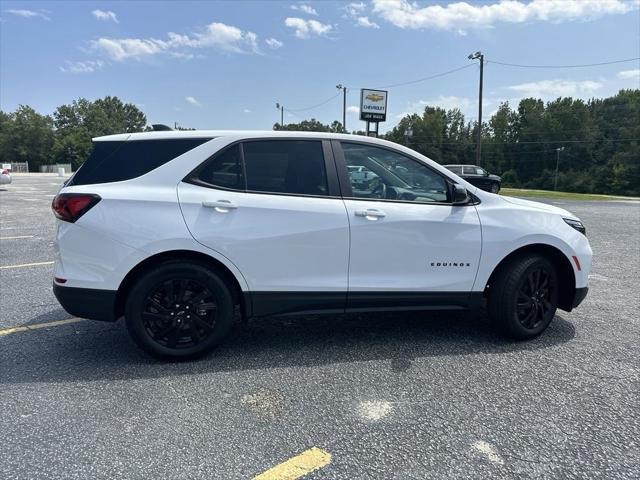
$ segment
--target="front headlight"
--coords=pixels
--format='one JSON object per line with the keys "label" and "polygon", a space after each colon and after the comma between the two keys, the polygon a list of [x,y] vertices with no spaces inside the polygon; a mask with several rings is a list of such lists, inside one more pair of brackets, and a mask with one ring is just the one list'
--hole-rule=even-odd
{"label": "front headlight", "polygon": [[564,218],[564,220],[567,224],[573,228],[586,236],[586,229],[582,222],[578,220],[572,219]]}

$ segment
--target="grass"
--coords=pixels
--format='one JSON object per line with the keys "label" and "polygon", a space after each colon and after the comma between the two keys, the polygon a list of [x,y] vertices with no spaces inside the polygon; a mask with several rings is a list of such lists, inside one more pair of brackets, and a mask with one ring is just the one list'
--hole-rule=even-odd
{"label": "grass", "polygon": [[636,197],[629,197],[593,194],[588,194],[565,192],[541,190],[536,190],[509,188],[502,188],[499,193],[504,196],[525,197],[532,197],[553,199],[568,200],[596,201],[619,200],[627,200],[638,201],[640,198]]}

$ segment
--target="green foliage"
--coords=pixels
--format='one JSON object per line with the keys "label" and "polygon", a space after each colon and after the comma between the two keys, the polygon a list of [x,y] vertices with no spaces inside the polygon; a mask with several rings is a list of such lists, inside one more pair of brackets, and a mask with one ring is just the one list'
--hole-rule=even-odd
{"label": "green foliage", "polygon": [[72,163],[73,168],[77,169],[88,156],[91,149],[91,138],[119,133],[129,133],[143,131],[146,124],[146,116],[134,104],[125,104],[116,97],[107,96],[94,102],[81,98],[69,104],[58,107],[54,113],[55,137],[55,143],[52,153],[52,163]]}
{"label": "green foliage", "polygon": [[52,117],[39,114],[30,107],[21,105],[12,113],[0,112],[0,161],[5,162],[28,162],[30,170],[37,171],[40,165],[56,163],[71,163],[74,169],[78,168],[89,155],[91,148],[91,138],[99,136],[120,133],[142,131],[146,123],[145,114],[132,104],[126,104],[116,97],[107,96],[94,102],[81,98],[69,104],[58,107]]}
{"label": "green foliage", "polygon": [[[546,104],[541,100],[532,98],[522,99],[516,109],[503,102],[488,121],[482,124],[482,165],[491,172],[502,175],[505,186],[541,189],[554,189],[557,148],[564,147],[560,155],[557,189],[571,192],[598,193],[640,196],[640,90],[622,90],[613,97],[587,101],[569,98],[560,98]],[[148,130],[145,114],[132,104],[124,103],[116,97],[107,96],[94,102],[81,98],[69,104],[58,107],[52,116],[40,115],[30,107],[21,105],[12,113],[0,112],[0,162],[29,161],[30,169],[35,171],[43,164],[71,162],[75,170],[86,159],[91,149],[91,137]],[[406,115],[384,138],[406,145],[443,164],[459,163],[475,164],[477,123],[467,121],[459,109],[444,110],[438,107],[427,106],[421,114]],[[290,131],[346,132],[338,120],[328,124],[312,119],[284,125],[276,124],[272,129]],[[364,135],[362,131],[352,133]]]}
{"label": "green foliage", "polygon": [[42,164],[47,163],[54,141],[53,122],[51,117],[39,114],[31,107],[20,105],[15,112],[9,113],[0,112],[0,160],[7,163],[28,161],[31,169],[35,170]]}
{"label": "green foliage", "polygon": [[[586,102],[580,99],[560,98],[546,104],[541,100],[532,98],[522,99],[515,110],[507,103],[502,103],[486,124],[482,124],[482,166],[491,172],[502,176],[506,186],[553,190],[558,148],[565,147],[560,153],[558,181],[558,189],[571,192],[606,193],[625,195],[640,195],[640,90],[623,90],[613,97]],[[474,164],[477,125],[466,121],[458,109],[448,110],[427,106],[422,115],[414,114],[406,116],[384,138],[406,145],[442,164]]]}
{"label": "green foliage", "polygon": [[273,130],[278,131],[298,131],[321,132],[344,133],[346,132],[340,121],[333,121],[330,125],[326,125],[313,118],[309,120],[304,120],[299,123],[294,123],[282,125],[279,123],[274,124]]}

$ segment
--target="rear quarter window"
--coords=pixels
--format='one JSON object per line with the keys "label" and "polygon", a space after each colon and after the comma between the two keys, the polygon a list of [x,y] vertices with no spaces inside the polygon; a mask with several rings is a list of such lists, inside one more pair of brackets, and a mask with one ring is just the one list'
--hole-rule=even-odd
{"label": "rear quarter window", "polygon": [[102,141],[94,142],[92,151],[89,157],[67,185],[80,185],[105,183],[129,180],[143,175],[202,144],[212,139],[210,138],[185,138],[181,139],[164,139],[121,141]]}

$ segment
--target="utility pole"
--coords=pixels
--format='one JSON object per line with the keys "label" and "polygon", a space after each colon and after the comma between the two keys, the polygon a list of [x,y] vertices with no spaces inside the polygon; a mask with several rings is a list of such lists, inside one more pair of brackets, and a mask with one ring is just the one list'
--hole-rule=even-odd
{"label": "utility pole", "polygon": [[276,103],[276,108],[280,110],[281,118],[280,125],[283,126],[284,126],[284,106],[278,103]]}
{"label": "utility pole", "polygon": [[566,148],[564,147],[560,147],[556,149],[557,156],[556,161],[555,178],[554,183],[554,191],[557,191],[557,187],[558,173],[559,168],[560,152],[564,150]]}
{"label": "utility pole", "polygon": [[343,84],[339,84],[335,87],[339,90],[342,90],[343,94],[343,118],[342,125],[345,132],[346,132],[346,101],[347,87],[342,85]]}
{"label": "utility pole", "polygon": [[480,63],[479,97],[478,126],[477,136],[476,155],[476,165],[481,166],[481,147],[482,125],[483,82],[483,73],[484,55],[479,51],[469,55],[468,59],[472,60],[479,59]]}

